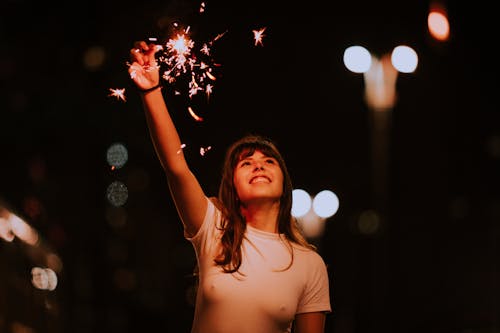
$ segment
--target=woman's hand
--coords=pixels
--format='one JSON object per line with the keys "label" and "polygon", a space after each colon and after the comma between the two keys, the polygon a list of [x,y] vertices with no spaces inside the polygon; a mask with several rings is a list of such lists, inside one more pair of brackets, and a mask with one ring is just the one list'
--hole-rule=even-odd
{"label": "woman's hand", "polygon": [[146,90],[158,86],[160,77],[159,72],[159,67],[155,55],[157,51],[161,49],[161,46],[153,44],[148,44],[142,40],[134,44],[134,48],[130,49],[131,64],[128,70],[132,79],[140,90]]}

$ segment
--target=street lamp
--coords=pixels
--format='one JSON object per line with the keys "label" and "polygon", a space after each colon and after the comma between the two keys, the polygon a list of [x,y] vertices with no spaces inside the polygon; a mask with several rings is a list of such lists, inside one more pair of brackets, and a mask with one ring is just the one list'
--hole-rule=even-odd
{"label": "street lamp", "polygon": [[396,83],[398,73],[413,73],[417,67],[418,61],[417,53],[410,47],[403,44],[394,48],[391,53],[385,54],[379,58],[371,53],[365,48],[361,46],[351,46],[345,50],[343,58],[346,68],[355,73],[363,73],[365,86],[364,95],[365,101],[370,110],[370,118],[372,129],[372,136],[371,140],[372,148],[372,170],[373,198],[375,209],[379,212],[385,213],[387,197],[387,187],[388,138],[391,122],[391,112],[397,100]]}
{"label": "street lamp", "polygon": [[323,190],[313,196],[303,189],[294,189],[292,193],[292,216],[296,217],[300,226],[301,226],[306,237],[311,238],[318,238],[323,234],[325,221],[337,213],[339,206],[339,200],[336,194],[329,190]]}
{"label": "street lamp", "polygon": [[[414,71],[418,63],[418,57],[412,48],[403,45],[393,49],[391,53],[384,54],[380,58],[371,54],[368,50],[360,46],[350,47],[344,51],[344,63],[351,72],[363,74],[365,86],[364,99],[369,109],[371,130],[372,186],[372,209],[368,209],[361,213],[356,226],[360,234],[374,236],[368,238],[360,252],[359,264],[362,268],[362,274],[366,279],[364,284],[365,288],[360,294],[359,303],[362,307],[362,312],[371,313],[379,313],[384,306],[384,299],[386,292],[384,288],[385,284],[375,286],[376,283],[386,280],[385,270],[386,250],[389,246],[386,242],[387,235],[382,232],[387,221],[387,178],[389,131],[391,124],[391,113],[397,99],[396,82],[399,73],[410,73]],[[368,330],[379,325],[380,316],[368,317]]]}

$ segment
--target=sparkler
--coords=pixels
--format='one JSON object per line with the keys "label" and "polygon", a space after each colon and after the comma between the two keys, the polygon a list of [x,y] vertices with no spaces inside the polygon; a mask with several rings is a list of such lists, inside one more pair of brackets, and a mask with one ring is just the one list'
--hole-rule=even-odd
{"label": "sparkler", "polygon": [[214,68],[221,65],[216,63],[211,56],[211,50],[214,42],[222,37],[225,33],[217,35],[215,38],[208,42],[203,43],[198,47],[197,43],[190,37],[190,26],[182,30],[177,23],[173,25],[177,31],[174,32],[173,37],[168,39],[163,45],[160,53],[158,57],[160,68],[164,68],[162,75],[163,79],[170,84],[174,85],[179,81],[183,79],[187,84],[187,94],[191,100],[195,94],[204,93],[208,98],[213,91],[214,83],[216,77]]}
{"label": "sparkler", "polygon": [[[173,86],[176,95],[182,95],[178,82],[184,79],[183,83],[187,84],[187,94],[190,100],[196,95],[200,93],[204,93],[208,99],[213,92],[215,80],[216,82],[215,67],[221,66],[213,60],[211,53],[214,43],[225,35],[227,31],[217,35],[212,40],[199,44],[190,38],[190,27],[182,28],[177,22],[173,24],[174,31],[165,42],[159,43],[157,38],[149,38],[149,41],[155,44],[158,49],[157,57],[158,65],[163,72],[161,74],[162,79]],[[266,26],[252,31],[254,38],[254,46],[263,46],[263,41]],[[124,93],[126,89],[109,89],[112,93],[109,95],[125,101]],[[199,13],[205,13],[206,2],[200,2]],[[191,108],[188,110],[195,120],[202,121],[201,117],[195,116]],[[130,73],[133,79],[134,72]]]}
{"label": "sparkler", "polygon": [[[214,84],[217,79],[215,68],[221,66],[212,59],[212,48],[216,42],[226,34],[226,31],[217,35],[211,40],[200,44],[191,39],[190,34],[190,27],[185,28],[181,28],[177,22],[173,24],[174,31],[165,42],[158,42],[158,38],[148,38],[149,42],[154,43],[157,48],[156,58],[161,77],[167,83],[172,86],[175,95],[182,95],[186,94],[191,102],[195,95],[204,94],[208,100],[214,89]],[[266,27],[255,30],[252,30],[254,37],[254,46],[263,46],[263,38]],[[109,88],[110,92],[109,96],[115,97],[119,100],[126,101],[125,94],[125,89],[115,89]],[[204,121],[202,117],[195,113],[192,107],[188,105],[187,109],[189,113],[194,120],[199,122]],[[209,146],[205,148],[200,148],[200,155],[204,156],[212,147]],[[201,2],[199,9],[199,13],[205,13],[205,2]],[[178,152],[179,154],[183,150],[186,144],[182,144]],[[134,78],[135,73],[131,71],[131,77]]]}

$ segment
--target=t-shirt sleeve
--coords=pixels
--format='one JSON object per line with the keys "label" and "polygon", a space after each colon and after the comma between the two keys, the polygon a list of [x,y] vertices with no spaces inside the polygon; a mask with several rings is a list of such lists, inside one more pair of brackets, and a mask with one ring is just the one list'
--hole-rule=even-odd
{"label": "t-shirt sleeve", "polygon": [[322,258],[318,253],[314,252],[310,261],[311,265],[307,271],[307,282],[305,287],[303,296],[298,306],[297,313],[318,312],[332,312],[331,308],[329,286],[329,280],[327,268]]}
{"label": "t-shirt sleeve", "polygon": [[185,233],[184,236],[187,240],[191,242],[198,256],[206,254],[210,252],[211,248],[214,244],[214,241],[217,237],[216,233],[217,231],[216,225],[218,220],[220,216],[220,212],[216,208],[213,202],[207,197],[207,207],[205,217],[203,222],[196,234],[191,237],[187,237]]}

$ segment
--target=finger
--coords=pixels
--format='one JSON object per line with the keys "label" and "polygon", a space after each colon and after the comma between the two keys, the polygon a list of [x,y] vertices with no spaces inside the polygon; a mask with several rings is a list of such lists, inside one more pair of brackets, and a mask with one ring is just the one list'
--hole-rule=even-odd
{"label": "finger", "polygon": [[142,51],[138,48],[134,48],[130,49],[130,58],[132,62],[136,62],[142,65],[144,64],[143,55]]}
{"label": "finger", "polygon": [[145,65],[145,62],[150,62],[155,59],[151,59],[151,53],[155,54],[156,50],[155,44],[151,43],[149,45],[144,41],[136,41],[134,44],[134,48],[130,49],[131,58],[136,61],[141,65]]}
{"label": "finger", "polygon": [[131,50],[130,48],[130,53],[131,57],[135,58],[140,57],[138,56],[142,53],[141,49],[137,48],[132,48]]}
{"label": "finger", "polygon": [[148,44],[146,42],[142,41],[136,41],[135,43],[134,41],[134,46],[131,50],[131,52],[138,53],[145,53],[150,50],[150,48]]}
{"label": "finger", "polygon": [[146,51],[150,50],[149,49],[149,45],[144,41],[141,41],[140,45],[142,46],[140,47]]}
{"label": "finger", "polygon": [[138,41],[136,42],[135,43],[135,48],[137,48],[141,50],[142,51],[148,51],[149,49],[149,48],[148,44],[144,41]]}

